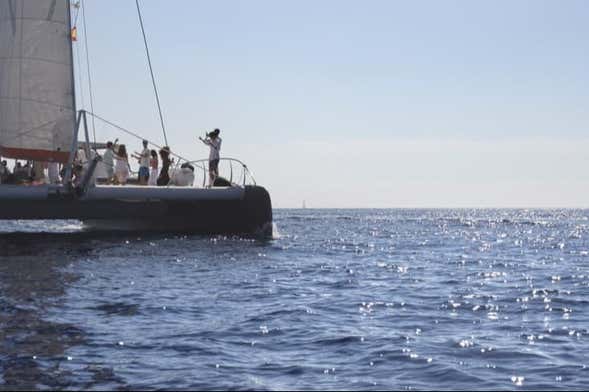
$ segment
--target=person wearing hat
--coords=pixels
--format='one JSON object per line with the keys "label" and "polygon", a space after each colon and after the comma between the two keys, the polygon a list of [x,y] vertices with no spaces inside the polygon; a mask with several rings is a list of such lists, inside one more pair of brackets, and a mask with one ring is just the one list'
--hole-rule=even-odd
{"label": "person wearing hat", "polygon": [[215,179],[219,176],[218,167],[220,159],[220,152],[222,140],[219,136],[220,132],[220,129],[215,129],[213,132],[206,134],[206,140],[199,136],[199,138],[204,144],[208,145],[210,149],[209,158],[209,186],[213,187]]}

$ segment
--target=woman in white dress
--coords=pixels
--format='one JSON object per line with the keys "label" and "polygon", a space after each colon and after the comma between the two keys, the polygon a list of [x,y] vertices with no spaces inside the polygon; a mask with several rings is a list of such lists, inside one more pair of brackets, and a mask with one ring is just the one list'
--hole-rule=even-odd
{"label": "woman in white dress", "polygon": [[157,152],[155,150],[151,150],[150,167],[150,172],[148,184],[150,186],[156,186],[157,184],[158,172],[158,167],[159,165]]}
{"label": "woman in white dress", "polygon": [[130,169],[125,145],[120,145],[117,153],[114,157],[116,161],[115,166],[115,175],[117,182],[121,185],[125,185],[130,173]]}

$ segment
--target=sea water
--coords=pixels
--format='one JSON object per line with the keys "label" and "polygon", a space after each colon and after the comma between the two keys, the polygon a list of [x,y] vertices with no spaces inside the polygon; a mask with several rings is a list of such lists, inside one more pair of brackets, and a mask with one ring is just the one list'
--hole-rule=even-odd
{"label": "sea water", "polygon": [[380,390],[385,389],[483,389],[488,390],[587,389],[589,376],[589,210],[321,210],[275,210],[276,239],[265,241],[236,237],[86,232],[78,222],[0,222],[0,389],[246,389],[269,390],[294,389]]}

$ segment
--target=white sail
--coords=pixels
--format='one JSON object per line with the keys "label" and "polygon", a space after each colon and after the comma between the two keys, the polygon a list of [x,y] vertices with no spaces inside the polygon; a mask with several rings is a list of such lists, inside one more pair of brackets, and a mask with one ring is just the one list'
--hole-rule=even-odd
{"label": "white sail", "polygon": [[5,157],[43,161],[52,161],[67,162],[74,137],[75,119],[75,107],[71,45],[71,26],[69,4],[69,0],[0,0],[0,155]]}

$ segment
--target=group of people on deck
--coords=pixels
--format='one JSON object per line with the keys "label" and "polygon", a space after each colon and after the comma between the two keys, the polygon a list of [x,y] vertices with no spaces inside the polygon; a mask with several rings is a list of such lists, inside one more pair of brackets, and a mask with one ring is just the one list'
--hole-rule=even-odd
{"label": "group of people on deck", "polygon": [[[158,172],[159,164],[158,151],[148,149],[148,141],[144,139],[142,153],[134,153],[131,157],[137,159],[139,163],[138,185],[163,186],[168,185],[170,180],[169,173],[169,169],[172,162],[170,155],[171,151],[167,146],[160,149],[159,154],[162,164],[161,171]],[[129,178],[131,172],[128,153],[124,144],[116,146],[110,140],[106,146],[106,150],[102,157],[102,161],[104,165],[106,173],[106,182],[111,183],[125,185]]]}
{"label": "group of people on deck", "polygon": [[[130,156],[139,162],[138,185],[157,186],[177,185],[184,186],[192,185],[194,181],[194,167],[187,163],[182,165],[178,174],[171,179],[170,167],[174,161],[170,156],[172,151],[166,146],[157,151],[149,148],[148,140],[143,140],[141,152],[135,152]],[[129,178],[131,171],[129,161],[129,155],[124,144],[117,145],[109,141],[106,146],[106,151],[101,158],[106,171],[106,183],[125,185]],[[220,130],[216,128],[213,132],[207,133],[205,138],[199,137],[202,142],[209,147],[209,184],[211,187],[219,176],[219,169],[220,153],[222,140],[219,136]]]}
{"label": "group of people on deck", "polygon": [[[23,184],[43,184],[47,183],[51,184],[55,184],[59,183],[59,164],[55,162],[43,162],[27,160],[24,163],[18,160],[15,161],[12,170],[10,168],[6,160],[2,160],[0,163],[0,184],[10,184],[14,185]],[[45,171],[47,171],[47,175],[45,175]]]}
{"label": "group of people on deck", "polygon": [[[148,140],[143,140],[141,152],[132,153],[130,157],[136,159],[139,165],[137,184],[144,186],[165,186],[169,185],[190,186],[194,183],[194,167],[187,163],[182,165],[179,172],[170,173],[170,168],[174,161],[171,157],[171,150],[167,145],[158,151],[149,148]],[[65,177],[65,170],[56,162],[28,162],[24,168],[17,160],[13,174],[9,169],[5,160],[0,165],[0,183],[34,183],[36,169],[40,168],[42,180],[38,183],[49,183],[54,184],[61,183],[61,178]],[[106,183],[123,185],[127,184],[132,171],[129,161],[129,155],[124,144],[117,145],[116,142],[107,142],[105,151],[102,156],[101,165],[104,173],[93,175]],[[219,175],[219,166],[221,145],[220,130],[216,128],[213,132],[207,133],[205,138],[199,137],[202,142],[210,148],[209,157],[209,186],[213,186]],[[75,183],[79,182],[88,164],[96,155],[96,151],[90,151],[91,157],[86,157],[85,149],[79,149],[76,154],[72,169],[72,175]],[[23,181],[13,182],[16,177],[23,177]],[[47,168],[47,177],[42,173]]]}
{"label": "group of people on deck", "polygon": [[[170,174],[170,167],[174,161],[170,158],[171,153],[170,148],[166,146],[159,150],[159,157],[161,160],[161,169],[159,168],[158,151],[148,149],[148,140],[143,140],[143,146],[142,151],[134,153],[130,156],[139,162],[138,185],[159,186],[165,186],[170,185],[171,181]],[[106,151],[103,155],[102,158],[107,174],[107,182],[116,184],[125,185],[127,182],[131,172],[129,161],[129,157],[125,145],[120,145],[116,147],[112,142],[108,142]],[[222,140],[219,136],[220,130],[217,129],[207,134],[206,138],[198,137],[202,142],[210,148],[209,157],[209,184],[212,186],[219,175],[219,167],[221,144]],[[188,164],[184,164],[180,169],[192,172],[192,180],[174,179],[175,185],[190,185],[194,179],[194,168]]]}

